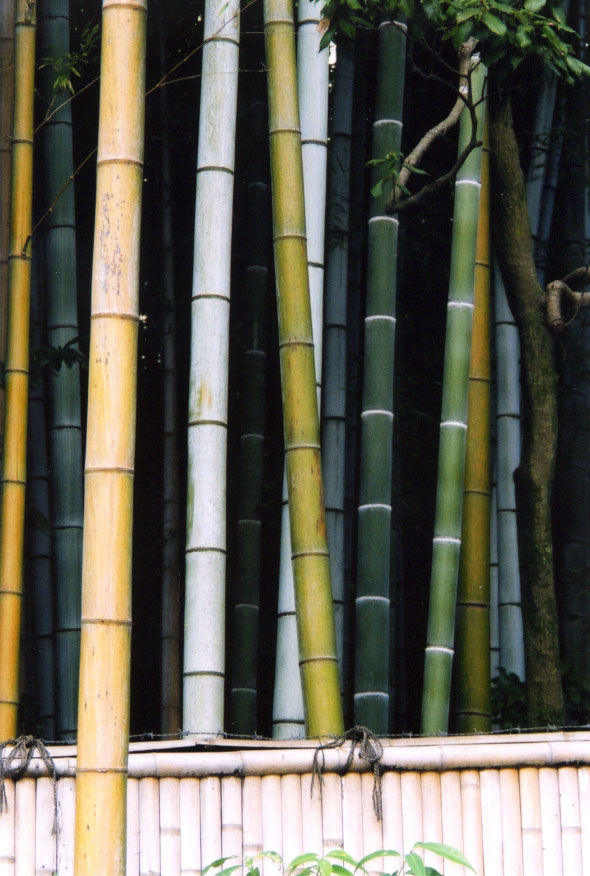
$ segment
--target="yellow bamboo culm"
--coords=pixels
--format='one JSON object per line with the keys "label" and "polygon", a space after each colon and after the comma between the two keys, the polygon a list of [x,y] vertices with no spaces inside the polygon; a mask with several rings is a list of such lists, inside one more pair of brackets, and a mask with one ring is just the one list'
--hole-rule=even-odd
{"label": "yellow bamboo culm", "polygon": [[29,351],[29,327],[31,256],[30,238],[32,217],[33,111],[35,55],[35,3],[18,0],[15,17],[15,78],[10,227],[8,285],[8,336],[5,378],[5,426],[1,505],[0,556],[0,741],[16,736],[17,731],[19,656],[23,575],[23,542],[26,475],[26,454]]}
{"label": "yellow bamboo culm", "polygon": [[92,287],[82,586],[82,613],[78,728],[77,795],[75,829],[75,871],[78,876],[95,876],[99,873],[124,874],[126,856],[126,788],[129,728],[129,681],[131,618],[131,551],[133,478],[134,472],[139,253],[144,127],[146,0],[103,0],[101,75],[96,205]]}
{"label": "yellow bamboo culm", "polygon": [[468,423],[462,523],[462,540],[457,605],[458,729],[462,732],[488,732],[491,728],[490,695],[490,526],[491,500],[490,425],[491,409],[490,298],[489,161],[487,118],[484,127],[481,172],[481,181],[474,281],[474,309],[468,397]]}

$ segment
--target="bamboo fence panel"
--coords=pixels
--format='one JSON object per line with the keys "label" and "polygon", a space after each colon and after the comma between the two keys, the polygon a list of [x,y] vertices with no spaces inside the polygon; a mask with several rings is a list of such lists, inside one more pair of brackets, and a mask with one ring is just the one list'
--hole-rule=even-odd
{"label": "bamboo fence panel", "polygon": [[[440,774],[432,772],[426,772],[421,775],[421,787],[423,822],[423,838],[429,842],[442,842],[442,815]],[[443,859],[427,850],[424,854],[425,864],[442,872],[444,867]]]}
{"label": "bamboo fence panel", "polygon": [[256,776],[246,776],[243,781],[242,795],[243,799],[243,854],[252,856],[263,850],[262,815],[262,798],[261,779]]}
{"label": "bamboo fence panel", "polygon": [[[378,819],[375,813],[373,798],[375,782],[375,778],[372,772],[361,774],[361,806],[362,814],[364,854],[383,848],[382,821]],[[381,872],[385,869],[383,860],[378,859],[369,863],[369,872]]]}
{"label": "bamboo fence panel", "polygon": [[[440,775],[441,810],[442,822],[442,841],[459,849],[463,850],[463,816],[461,794],[461,777],[459,771],[451,771]],[[445,860],[444,867],[445,876],[465,876],[464,867]]]}
{"label": "bamboo fence panel", "polygon": [[[382,776],[383,838],[383,849],[400,851],[403,847],[402,808],[402,803],[400,773],[394,772],[388,772]],[[396,869],[397,865],[396,859],[390,858],[386,860],[385,869],[389,871]],[[348,837],[345,830],[346,846],[348,851]]]}
{"label": "bamboo fence panel", "polygon": [[482,819],[484,825],[483,842],[484,872],[498,876],[504,876],[503,861],[501,796],[499,776],[496,770],[486,769],[481,771],[480,776]]}
{"label": "bamboo fence panel", "polygon": [[484,874],[483,840],[480,779],[478,770],[463,770],[460,775],[463,822],[463,849],[466,856],[473,866],[478,874]]}
{"label": "bamboo fence panel", "polygon": [[[270,775],[262,777],[261,784],[261,801],[263,850],[272,851],[282,854],[282,821],[280,776]],[[274,865],[269,861],[263,859],[262,866],[263,876],[274,876]]]}
{"label": "bamboo fence panel", "polygon": [[140,876],[157,876],[160,872],[160,818],[159,795],[159,781],[155,778],[147,778],[139,781],[139,807],[140,825],[139,838],[140,842],[139,851],[139,860]]}
{"label": "bamboo fence panel", "polygon": [[140,828],[139,805],[139,780],[130,778],[127,782],[127,838],[126,861],[126,876],[139,876],[140,850]]}
{"label": "bamboo fence panel", "polygon": [[521,821],[524,873],[524,876],[536,876],[543,871],[543,850],[540,799],[539,793],[538,770],[533,768],[524,768],[519,771],[521,806]]}
{"label": "bamboo fence panel", "polygon": [[38,876],[48,873],[52,874],[56,872],[56,839],[54,831],[56,813],[55,809],[54,784],[51,778],[39,778],[36,783],[35,818],[36,829],[35,834],[35,871]]}
{"label": "bamboo fence panel", "polygon": [[[59,876],[73,876],[74,872],[75,795],[75,780],[70,777],[60,780],[57,786],[58,812],[58,831],[56,839],[56,869]],[[138,867],[136,873],[128,867],[125,876],[138,876]]]}
{"label": "bamboo fence panel", "polygon": [[340,775],[329,773],[323,777],[322,802],[323,842],[324,853],[336,849],[342,849],[344,845],[342,814],[342,785]]}
{"label": "bamboo fence panel", "polygon": [[540,768],[538,777],[539,783],[543,852],[543,873],[551,873],[555,876],[563,876],[561,846],[561,827],[558,776],[556,769],[548,768]]}
{"label": "bamboo fence panel", "polygon": [[581,828],[577,769],[573,767],[564,767],[558,770],[558,778],[560,798],[561,833],[563,869],[565,874],[582,873]]}
{"label": "bamboo fence panel", "polygon": [[5,780],[6,805],[3,811],[0,811],[0,876],[14,876],[15,866],[15,820],[14,816],[15,808],[15,791],[14,782],[10,780]]}
{"label": "bamboo fence panel", "polygon": [[510,872],[510,876],[522,876],[523,869],[522,835],[520,793],[518,771],[513,769],[504,769],[499,771],[502,817],[502,840],[503,854],[506,870]]}
{"label": "bamboo fence panel", "polygon": [[221,785],[221,835],[222,853],[223,857],[234,855],[241,857],[243,848],[242,829],[242,804],[241,781],[238,777],[223,778]]}
{"label": "bamboo fence panel", "polygon": [[342,777],[342,805],[343,833],[346,838],[346,850],[358,861],[363,855],[363,834],[362,815],[358,803],[361,793],[361,776],[357,773],[350,773]]}
{"label": "bamboo fence panel", "polygon": [[313,781],[311,773],[301,776],[302,822],[303,847],[307,851],[321,854],[323,849],[322,803],[317,778]]}
{"label": "bamboo fence panel", "polygon": [[201,850],[201,865],[203,869],[221,856],[221,783],[218,777],[208,777],[201,780],[200,785],[200,818]]}
{"label": "bamboo fence panel", "polygon": [[582,872],[583,876],[590,876],[590,767],[580,767],[578,770],[578,783],[580,810],[581,838],[582,864]]}
{"label": "bamboo fence panel", "polygon": [[160,782],[160,842],[161,876],[180,876],[180,780],[175,778],[162,778]]}
{"label": "bamboo fence panel", "polygon": [[35,876],[36,826],[35,811],[36,783],[35,779],[25,778],[16,782],[14,803],[15,857],[15,867],[14,872],[15,876]]}
{"label": "bamboo fence panel", "polygon": [[302,807],[306,804],[302,803],[301,786],[301,777],[294,774],[281,776],[281,809],[282,831],[282,851],[284,862],[288,863],[297,855],[303,851],[302,840]]}
{"label": "bamboo fence panel", "polygon": [[403,855],[408,854],[415,842],[423,840],[422,831],[422,800],[420,778],[419,774],[407,772],[401,774],[402,813],[403,835],[403,846],[401,850]]}
{"label": "bamboo fence panel", "polygon": [[181,842],[180,852],[181,870],[181,876],[199,876],[202,867],[201,862],[200,832],[199,828],[200,824],[200,781],[195,778],[182,778],[180,782],[180,808]]}

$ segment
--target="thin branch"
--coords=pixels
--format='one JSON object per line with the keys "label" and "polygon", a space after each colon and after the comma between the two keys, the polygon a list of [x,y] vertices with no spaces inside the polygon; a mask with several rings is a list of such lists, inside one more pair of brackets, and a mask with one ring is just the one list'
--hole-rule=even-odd
{"label": "thin branch", "polygon": [[[477,122],[474,105],[471,97],[470,76],[473,62],[472,56],[476,43],[475,38],[471,38],[461,45],[459,52],[459,87],[456,101],[446,118],[427,131],[409,155],[405,159],[386,207],[387,214],[392,214],[400,211],[400,203],[416,203],[414,195],[402,202],[402,196],[409,180],[413,168],[417,167],[426,152],[435,140],[447,133],[458,121],[463,110],[466,106],[470,109],[472,122],[472,137],[467,149],[463,151],[449,172],[424,188],[418,195],[427,188],[430,194],[452,179],[476,144],[476,136]],[[421,202],[428,194],[419,198]]]}

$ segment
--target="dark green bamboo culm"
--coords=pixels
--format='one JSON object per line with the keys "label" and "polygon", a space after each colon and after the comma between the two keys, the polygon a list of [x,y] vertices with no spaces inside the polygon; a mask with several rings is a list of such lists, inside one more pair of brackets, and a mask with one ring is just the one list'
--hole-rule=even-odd
{"label": "dark green bamboo culm", "polygon": [[265,0],[264,6],[269,105],[269,127],[273,213],[273,229],[279,326],[279,337],[288,493],[300,664],[308,736],[339,735],[343,727],[335,639],[325,521],[319,441],[319,427],[307,262],[301,145],[297,96],[293,10],[291,0]]}
{"label": "dark green bamboo culm", "polygon": [[[365,341],[361,428],[361,457],[358,520],[358,544],[355,612],[356,618],[354,721],[384,735],[389,729],[389,698],[391,511],[393,427],[393,377],[397,259],[398,217],[385,215],[390,188],[385,184],[379,196],[372,198],[368,232],[367,298],[365,318]],[[382,159],[390,152],[399,150],[401,141],[406,29],[402,22],[384,22],[379,29],[378,81],[372,151],[373,159]],[[383,176],[383,167],[376,164],[373,175],[374,184]]]}
{"label": "dark green bamboo culm", "polygon": [[[475,148],[461,167],[456,181],[445,349],[437,489],[426,652],[425,657],[421,732],[426,735],[447,733],[453,657],[454,653],[455,609],[461,541],[461,527],[467,421],[467,398],[473,310],[473,291],[480,183],[481,150]],[[470,90],[475,101],[481,96],[485,76],[483,66],[475,60],[470,77]],[[464,110],[460,118],[459,153],[470,139],[472,125],[470,114]]]}

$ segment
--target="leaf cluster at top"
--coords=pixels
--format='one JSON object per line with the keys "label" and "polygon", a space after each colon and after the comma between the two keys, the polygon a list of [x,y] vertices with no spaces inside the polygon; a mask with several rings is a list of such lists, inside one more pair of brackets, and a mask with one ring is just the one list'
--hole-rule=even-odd
{"label": "leaf cluster at top", "polygon": [[373,27],[384,20],[407,19],[411,32],[417,37],[438,36],[441,40],[450,40],[456,50],[468,39],[474,38],[483,61],[497,75],[504,76],[516,68],[527,57],[536,56],[553,72],[570,82],[577,76],[590,74],[590,68],[575,55],[576,32],[566,24],[562,3],[551,0],[517,0],[511,3],[500,0],[426,0],[419,2],[412,0],[326,0],[321,13],[329,23],[322,41],[325,46],[337,34],[352,38],[358,27]]}

